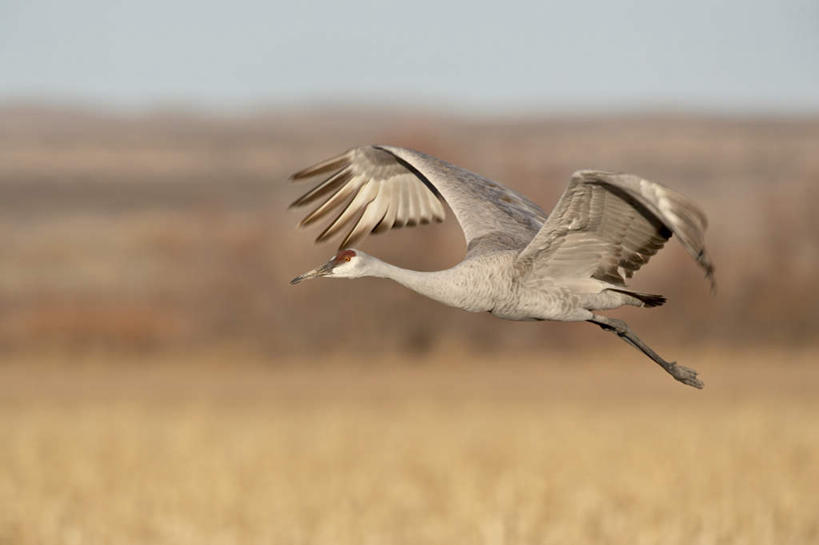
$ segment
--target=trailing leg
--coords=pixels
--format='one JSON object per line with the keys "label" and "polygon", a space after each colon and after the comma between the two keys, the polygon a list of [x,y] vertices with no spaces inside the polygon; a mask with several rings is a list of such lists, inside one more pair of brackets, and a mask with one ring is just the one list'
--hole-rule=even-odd
{"label": "trailing leg", "polygon": [[700,389],[704,386],[703,382],[698,378],[695,370],[679,365],[674,362],[668,362],[661,357],[635,335],[624,321],[618,319],[597,315],[593,315],[589,322],[596,324],[605,330],[610,331],[616,334],[625,341],[645,354],[669,373],[678,381],[693,387]]}

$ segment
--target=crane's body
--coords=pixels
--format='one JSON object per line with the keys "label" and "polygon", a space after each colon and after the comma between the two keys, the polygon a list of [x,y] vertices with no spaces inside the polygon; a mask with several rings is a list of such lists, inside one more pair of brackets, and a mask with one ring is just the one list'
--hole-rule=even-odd
{"label": "crane's body", "polygon": [[534,282],[521,279],[515,267],[516,251],[504,250],[488,254],[469,257],[451,268],[439,271],[425,272],[405,269],[391,265],[356,249],[357,257],[366,256],[368,266],[363,276],[387,278],[429,298],[449,306],[472,312],[489,312],[497,317],[510,320],[536,320],[585,321],[592,318],[592,310],[612,309],[627,304],[643,306],[643,301],[624,293],[613,291],[617,287],[595,279],[580,279],[566,278],[541,280]]}
{"label": "crane's body", "polygon": [[[624,284],[675,233],[713,282],[713,266],[704,248],[705,215],[680,193],[632,175],[580,170],[575,175],[550,216],[524,196],[500,184],[419,152],[387,146],[370,146],[354,149],[292,175],[296,180],[330,172],[334,174],[293,203],[297,207],[331,194],[301,222],[306,226],[339,207],[343,210],[317,238],[323,241],[353,222],[338,254],[327,263],[292,280],[293,284],[315,277],[357,278],[367,276],[389,278],[412,290],[447,305],[474,312],[489,312],[502,319],[521,320],[588,321],[613,332],[654,360],[679,381],[699,388],[703,386],[694,371],[663,359],[633,333],[624,322],[594,313],[627,305],[651,307],[665,303],[665,297],[633,291]],[[372,232],[382,232],[392,228],[444,220],[443,200],[449,204],[463,229],[467,245],[466,258],[450,269],[431,272],[412,271],[392,265],[348,246]]]}

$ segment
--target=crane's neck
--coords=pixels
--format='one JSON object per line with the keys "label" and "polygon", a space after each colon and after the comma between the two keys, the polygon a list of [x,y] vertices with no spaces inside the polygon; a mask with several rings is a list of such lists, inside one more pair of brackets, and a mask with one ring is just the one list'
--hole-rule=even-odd
{"label": "crane's neck", "polygon": [[461,264],[452,268],[439,271],[425,272],[403,269],[372,257],[365,276],[370,276],[391,279],[404,286],[414,291],[432,299],[448,305],[472,311],[489,310],[490,306],[486,300],[476,296],[480,290],[476,288],[475,281],[469,273],[469,269]]}

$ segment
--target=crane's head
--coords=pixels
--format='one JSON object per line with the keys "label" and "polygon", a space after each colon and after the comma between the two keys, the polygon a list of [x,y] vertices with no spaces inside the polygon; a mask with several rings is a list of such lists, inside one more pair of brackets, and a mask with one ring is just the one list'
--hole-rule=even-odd
{"label": "crane's head", "polygon": [[348,278],[355,278],[364,275],[364,263],[366,259],[366,254],[357,250],[346,249],[338,252],[330,261],[319,267],[298,276],[289,282],[294,285],[309,279],[323,277]]}

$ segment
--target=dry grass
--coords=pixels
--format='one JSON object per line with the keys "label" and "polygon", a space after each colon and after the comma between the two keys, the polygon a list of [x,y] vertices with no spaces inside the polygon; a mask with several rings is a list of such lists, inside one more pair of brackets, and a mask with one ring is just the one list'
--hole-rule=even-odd
{"label": "dry grass", "polygon": [[423,362],[279,362],[275,366],[250,358],[203,358],[106,361],[102,356],[69,363],[58,358],[17,358],[0,366],[0,544],[112,543],[193,544],[227,543],[328,544],[520,543],[807,544],[819,541],[819,372],[816,352],[740,354],[706,350],[684,358],[704,372],[708,387],[702,392],[680,386],[626,350],[616,350],[619,361],[597,354],[584,361],[610,360],[605,365],[554,356],[504,362],[470,361],[450,355]]}

